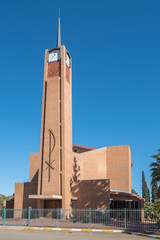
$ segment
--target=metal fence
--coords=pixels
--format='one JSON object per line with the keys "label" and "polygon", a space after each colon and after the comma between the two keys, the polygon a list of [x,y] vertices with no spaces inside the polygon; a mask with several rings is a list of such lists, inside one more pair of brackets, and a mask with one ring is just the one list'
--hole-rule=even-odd
{"label": "metal fence", "polygon": [[0,225],[16,225],[44,227],[49,227],[56,228],[54,227],[63,228],[87,228],[108,229],[117,228],[135,231],[160,234],[160,219],[159,210],[149,211],[150,210],[133,209],[113,209],[100,210],[90,209],[72,209],[68,210],[64,209],[34,209],[30,208],[26,209],[7,209],[3,208],[5,209],[0,209]]}

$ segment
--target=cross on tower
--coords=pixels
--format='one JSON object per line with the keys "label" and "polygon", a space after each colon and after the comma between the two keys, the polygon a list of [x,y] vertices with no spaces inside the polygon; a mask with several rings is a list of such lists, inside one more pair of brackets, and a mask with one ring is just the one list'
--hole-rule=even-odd
{"label": "cross on tower", "polygon": [[[46,167],[46,171],[48,168],[48,182],[50,182],[50,177],[51,169],[54,170],[54,167],[53,169],[52,165],[55,160],[51,161],[51,154],[53,151],[55,147],[55,137],[52,131],[50,129],[48,130],[49,132],[49,162],[45,161],[45,163],[49,166]],[[52,144],[52,140],[53,138],[53,142]]]}

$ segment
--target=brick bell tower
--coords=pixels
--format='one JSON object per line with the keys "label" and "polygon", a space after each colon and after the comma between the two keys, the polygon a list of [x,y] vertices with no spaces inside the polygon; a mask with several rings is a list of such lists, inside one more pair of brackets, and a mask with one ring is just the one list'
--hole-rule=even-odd
{"label": "brick bell tower", "polygon": [[71,57],[65,46],[61,44],[60,21],[60,16],[58,20],[57,47],[45,51],[44,74],[43,94],[42,111],[41,130],[40,153],[40,165],[38,182],[37,208],[58,208],[69,209],[71,203],[70,184],[70,180],[72,173],[72,97],[72,77]]}

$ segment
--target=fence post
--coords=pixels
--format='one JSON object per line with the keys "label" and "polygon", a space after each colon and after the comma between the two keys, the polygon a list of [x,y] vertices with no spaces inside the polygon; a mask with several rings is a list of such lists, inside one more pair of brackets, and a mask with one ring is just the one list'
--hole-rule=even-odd
{"label": "fence post", "polygon": [[6,225],[6,208],[2,209],[4,210],[4,215],[3,213],[4,221],[4,225]]}
{"label": "fence post", "polygon": [[59,226],[59,208],[57,208],[57,229]]}
{"label": "fence post", "polygon": [[127,224],[126,213],[126,207],[125,209],[125,230],[127,228]]}
{"label": "fence post", "polygon": [[28,226],[30,226],[30,218],[31,214],[30,216],[31,211],[31,207],[28,207]]}
{"label": "fence post", "polygon": [[89,228],[91,228],[91,208],[89,208]]}

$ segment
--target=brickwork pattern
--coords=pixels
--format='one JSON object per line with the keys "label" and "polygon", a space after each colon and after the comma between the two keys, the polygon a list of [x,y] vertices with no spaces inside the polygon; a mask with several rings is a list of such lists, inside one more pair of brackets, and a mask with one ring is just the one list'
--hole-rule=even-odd
{"label": "brickwork pattern", "polygon": [[66,79],[70,84],[70,72],[68,66],[66,64]]}
{"label": "brickwork pattern", "polygon": [[86,209],[90,208],[95,209],[104,209],[109,208],[110,198],[110,184],[108,179],[101,179],[97,180],[85,180],[79,181],[76,183],[74,185],[72,189],[72,196],[73,198],[77,198],[77,209]]}
{"label": "brickwork pattern", "polygon": [[[24,209],[29,207],[29,206],[33,208],[37,208],[37,201],[33,199],[29,199],[29,195],[36,194],[37,194],[37,183],[31,182],[27,182],[23,183],[15,183],[15,190],[14,205],[14,209]],[[17,217],[21,216],[22,213],[20,212],[16,212],[15,215],[16,213],[15,217]]]}
{"label": "brickwork pattern", "polygon": [[29,182],[38,182],[38,177],[40,166],[40,153],[31,153],[30,156],[30,162],[29,177]]}
{"label": "brickwork pattern", "polygon": [[[71,195],[79,200],[77,203],[79,208],[109,208],[110,189],[131,192],[131,156],[130,149],[128,145],[123,146],[107,147],[96,149],[81,147],[79,145],[77,153],[73,152],[77,147],[75,144],[72,152],[72,79],[71,68],[66,67],[66,51],[65,46],[61,46],[61,61],[59,62],[48,63],[47,59],[48,49],[45,53],[44,78],[43,92],[42,115],[40,153],[32,153],[30,156],[30,170],[29,183],[15,183],[15,197],[14,208],[20,209],[29,206],[41,208],[44,208],[45,204],[45,200],[32,200],[27,197],[30,195],[38,194],[47,195],[61,195],[60,186],[62,185],[62,209],[71,209]],[[48,170],[46,162],[49,160],[49,130],[52,130],[56,140],[54,150],[51,156],[51,160],[54,170],[51,170],[50,182],[48,179]],[[74,160],[76,158],[78,170],[77,182],[73,183],[72,179],[74,175]],[[62,154],[62,171],[60,168],[60,149]],[[62,183],[60,181],[60,177],[62,174]]]}
{"label": "brickwork pattern", "polygon": [[60,76],[60,62],[52,62],[54,63],[49,63],[48,66],[48,78],[55,77],[56,76]]}

